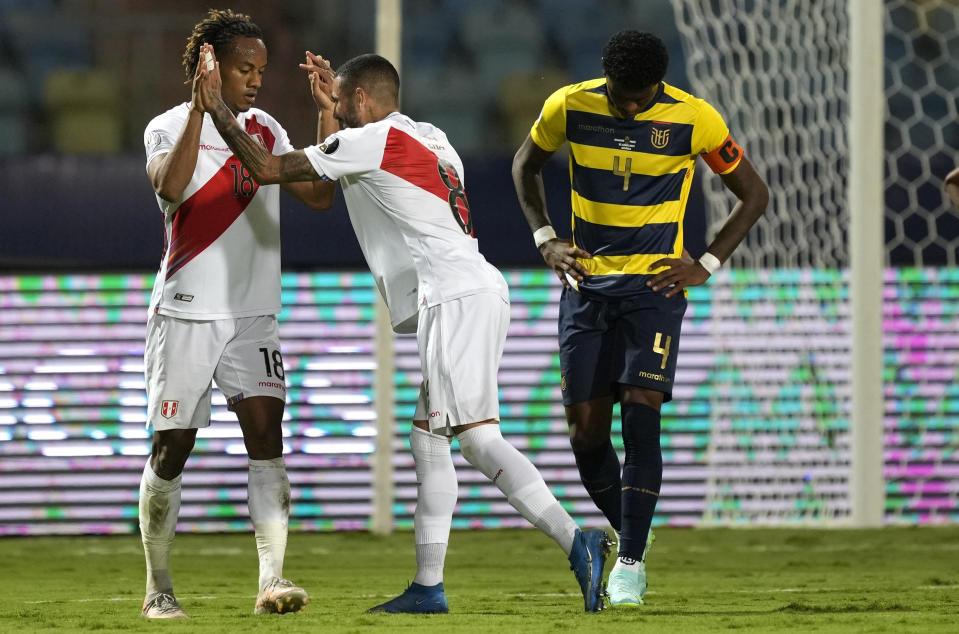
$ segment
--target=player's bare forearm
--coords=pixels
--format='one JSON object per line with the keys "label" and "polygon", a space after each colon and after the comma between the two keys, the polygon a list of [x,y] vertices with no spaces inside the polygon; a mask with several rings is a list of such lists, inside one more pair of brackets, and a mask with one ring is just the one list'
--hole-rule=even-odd
{"label": "player's bare forearm", "polygon": [[[331,209],[335,198],[336,182],[318,179],[311,182],[289,182],[283,184],[283,188],[297,198],[311,209],[321,211]],[[316,145],[320,144],[335,130],[325,131],[331,128],[331,121],[338,131],[339,126],[334,117],[332,109],[320,107],[318,111]],[[311,77],[311,85],[316,81]]]}
{"label": "player's bare forearm", "polygon": [[[768,203],[768,189],[747,159],[743,158],[739,165],[733,172],[722,176],[724,183],[739,199],[726,222],[709,246],[707,250],[722,262],[726,260],[745,237],[749,230],[763,213]],[[665,297],[671,297],[681,292],[686,288],[703,284],[709,279],[710,274],[702,264],[691,259],[684,250],[681,258],[663,258],[651,264],[650,272],[666,267],[648,280],[647,284],[654,292],[665,291]]]}
{"label": "player's bare forearm", "polygon": [[268,151],[241,128],[230,110],[221,99],[211,112],[215,126],[227,144],[241,162],[250,172],[256,182],[261,185],[290,182],[315,180],[319,178],[303,151],[299,150],[276,156]]}
{"label": "player's bare forearm", "polygon": [[155,192],[163,199],[172,202],[179,200],[192,178],[197,163],[200,134],[202,127],[203,113],[192,109],[179,136],[171,149],[167,154],[159,156],[148,165],[148,173]]}
{"label": "player's bare forearm", "polygon": [[[316,143],[318,146],[333,132],[340,128],[333,115],[334,104],[329,95],[333,75],[327,62],[323,58],[306,51],[306,64],[300,64],[300,68],[306,70],[314,100],[318,108]],[[335,197],[336,182],[319,179],[311,182],[289,182],[283,184],[283,188],[313,210],[327,210],[332,207]]]}
{"label": "player's bare forearm", "polygon": [[312,182],[288,182],[281,185],[284,190],[292,194],[312,210],[323,211],[331,208],[335,198],[335,181],[316,180]]}
{"label": "player's bare forearm", "polygon": [[708,247],[708,251],[717,257],[721,261],[725,261],[742,241],[755,223],[765,211],[769,198],[768,188],[749,161],[744,157],[739,165],[732,173],[722,176],[724,183],[739,199],[729,217]]}
{"label": "player's bare forearm", "polygon": [[541,227],[551,224],[546,207],[545,190],[541,173],[552,154],[541,149],[528,136],[515,155],[513,160],[511,172],[519,203],[531,231],[535,231]]}
{"label": "player's bare forearm", "polygon": [[[541,171],[552,154],[540,148],[528,136],[515,155],[511,172],[519,203],[529,226],[532,231],[551,224],[546,207],[545,192]],[[571,288],[568,275],[580,283],[588,272],[579,259],[592,257],[589,253],[574,246],[569,239],[553,238],[539,245],[539,250],[546,264],[554,271],[564,287]]]}

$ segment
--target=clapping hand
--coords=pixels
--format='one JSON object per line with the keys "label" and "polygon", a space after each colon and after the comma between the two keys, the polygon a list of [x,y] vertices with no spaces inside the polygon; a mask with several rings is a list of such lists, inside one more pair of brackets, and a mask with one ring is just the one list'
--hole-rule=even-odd
{"label": "clapping hand", "polygon": [[194,79],[191,108],[203,112],[212,112],[221,101],[221,89],[222,83],[219,70],[219,63],[216,59],[211,45],[204,43],[200,49],[196,75]]}
{"label": "clapping hand", "polygon": [[330,62],[319,55],[306,51],[305,56],[306,62],[298,66],[307,71],[312,95],[319,110],[333,110],[335,103],[332,98],[333,82],[335,74],[331,67]]}

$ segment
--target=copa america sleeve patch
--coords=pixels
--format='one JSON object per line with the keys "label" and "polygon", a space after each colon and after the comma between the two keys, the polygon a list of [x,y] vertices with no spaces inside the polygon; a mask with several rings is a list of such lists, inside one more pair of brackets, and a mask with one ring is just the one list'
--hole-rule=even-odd
{"label": "copa america sleeve patch", "polygon": [[319,146],[320,151],[327,155],[332,154],[339,148],[340,139],[336,138],[330,143],[324,143]]}
{"label": "copa america sleeve patch", "polygon": [[153,154],[160,148],[164,146],[170,147],[172,144],[162,130],[154,130],[147,136],[146,145],[147,154]]}

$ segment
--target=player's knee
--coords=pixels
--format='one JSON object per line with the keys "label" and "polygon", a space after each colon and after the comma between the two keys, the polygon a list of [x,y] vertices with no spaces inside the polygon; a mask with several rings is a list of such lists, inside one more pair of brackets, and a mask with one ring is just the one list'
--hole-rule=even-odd
{"label": "player's knee", "polygon": [[163,479],[171,480],[180,474],[195,444],[196,429],[186,430],[169,430],[155,434],[152,454],[151,467],[156,474]]}
{"label": "player's knee", "polygon": [[609,432],[604,428],[594,425],[583,423],[578,424],[570,424],[569,429],[569,435],[571,447],[574,453],[586,453],[593,452],[603,447],[609,440]]}
{"label": "player's knee", "polygon": [[483,470],[484,463],[483,456],[492,445],[503,438],[498,424],[483,424],[465,430],[457,434],[462,455],[470,464],[484,472],[487,477],[492,476]]}
{"label": "player's knee", "polygon": [[646,388],[635,386],[622,384],[619,389],[621,406],[628,404],[639,404],[644,405],[658,411],[661,410],[665,395],[663,392]]}
{"label": "player's knee", "polygon": [[280,457],[283,453],[282,430],[279,425],[264,425],[244,428],[244,441],[249,457],[256,460],[267,460]]}

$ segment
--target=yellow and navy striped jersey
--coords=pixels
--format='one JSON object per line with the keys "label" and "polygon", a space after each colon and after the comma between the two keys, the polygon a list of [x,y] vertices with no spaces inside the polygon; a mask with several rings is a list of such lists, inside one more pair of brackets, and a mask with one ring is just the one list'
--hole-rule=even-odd
{"label": "yellow and navy striped jersey", "polygon": [[548,98],[530,133],[535,144],[550,153],[567,141],[570,145],[570,166],[573,243],[594,256],[581,261],[589,274],[577,288],[586,294],[606,298],[621,298],[652,291],[645,286],[651,264],[662,257],[680,257],[683,247],[683,220],[697,155],[702,155],[714,173],[726,174],[738,167],[743,151],[733,141],[721,116],[710,104],[663,82],[651,104],[632,118],[618,118],[607,97],[604,77],[560,88]]}

